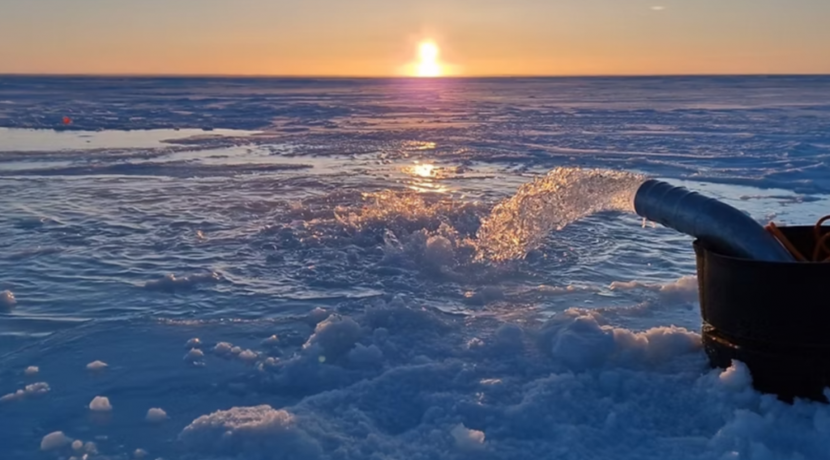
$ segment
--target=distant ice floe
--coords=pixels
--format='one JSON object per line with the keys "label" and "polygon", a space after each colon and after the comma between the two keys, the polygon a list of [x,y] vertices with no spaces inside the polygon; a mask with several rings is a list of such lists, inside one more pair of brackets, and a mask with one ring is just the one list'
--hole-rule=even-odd
{"label": "distant ice floe", "polygon": [[33,376],[38,374],[39,372],[39,367],[35,366],[30,366],[25,369],[24,374],[27,376]]}

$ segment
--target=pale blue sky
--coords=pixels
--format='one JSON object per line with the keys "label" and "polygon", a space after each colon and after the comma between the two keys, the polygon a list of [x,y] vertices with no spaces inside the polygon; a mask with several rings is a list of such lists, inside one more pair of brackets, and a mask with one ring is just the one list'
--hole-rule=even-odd
{"label": "pale blue sky", "polygon": [[393,75],[407,72],[405,65],[416,60],[417,43],[429,39],[438,43],[445,72],[466,75],[667,74],[718,73],[830,73],[830,0],[135,0],[0,0],[0,73],[91,73],[321,75]]}

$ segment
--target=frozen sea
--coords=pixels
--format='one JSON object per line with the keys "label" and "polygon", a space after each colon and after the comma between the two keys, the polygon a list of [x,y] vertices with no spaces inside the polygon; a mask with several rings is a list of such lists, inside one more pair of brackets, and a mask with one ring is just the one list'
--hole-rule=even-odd
{"label": "frozen sea", "polygon": [[[482,459],[830,459],[830,407],[801,400],[789,405],[754,391],[745,366],[709,370],[701,345],[692,239],[619,210],[580,215],[586,203],[567,189],[586,174],[638,174],[685,186],[737,206],[764,223],[811,224],[830,211],[830,77],[757,77],[356,80],[334,79],[192,79],[27,77],[0,76],[0,457],[4,459]],[[483,258],[480,229],[496,205],[514,196],[520,186],[551,171],[562,176],[560,194],[561,227],[541,234],[521,257]]]}

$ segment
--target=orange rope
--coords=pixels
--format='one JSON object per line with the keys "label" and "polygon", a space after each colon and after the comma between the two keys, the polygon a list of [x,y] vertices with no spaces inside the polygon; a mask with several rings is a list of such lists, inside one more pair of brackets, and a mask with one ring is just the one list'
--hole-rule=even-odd
{"label": "orange rope", "polygon": [[822,236],[821,231],[822,224],[830,219],[830,215],[821,218],[814,227],[814,234],[815,246],[812,255],[812,259],[807,259],[789,240],[772,221],[764,228],[769,232],[799,261],[806,262],[810,261],[817,262],[830,262],[830,232]]}
{"label": "orange rope", "polygon": [[780,241],[785,247],[796,259],[796,260],[804,262],[808,261],[798,250],[785,236],[772,221],[764,228]]}

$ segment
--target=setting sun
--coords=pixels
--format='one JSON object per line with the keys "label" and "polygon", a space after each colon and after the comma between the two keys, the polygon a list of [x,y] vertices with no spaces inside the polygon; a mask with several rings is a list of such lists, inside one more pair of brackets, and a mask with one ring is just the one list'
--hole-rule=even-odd
{"label": "setting sun", "polygon": [[417,68],[417,76],[422,77],[434,77],[441,76],[441,66],[438,60],[439,50],[438,46],[432,42],[423,42],[419,44],[418,52],[419,60]]}

